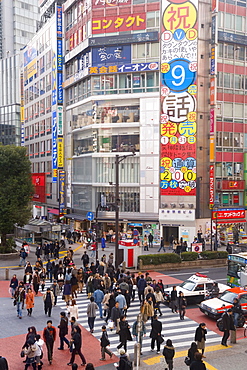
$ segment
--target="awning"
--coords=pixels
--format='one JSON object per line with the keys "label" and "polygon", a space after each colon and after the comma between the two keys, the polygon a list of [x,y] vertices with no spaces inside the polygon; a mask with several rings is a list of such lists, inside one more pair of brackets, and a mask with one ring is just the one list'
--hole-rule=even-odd
{"label": "awning", "polygon": [[59,215],[59,210],[57,209],[52,208],[48,208],[48,213],[54,214],[55,215]]}

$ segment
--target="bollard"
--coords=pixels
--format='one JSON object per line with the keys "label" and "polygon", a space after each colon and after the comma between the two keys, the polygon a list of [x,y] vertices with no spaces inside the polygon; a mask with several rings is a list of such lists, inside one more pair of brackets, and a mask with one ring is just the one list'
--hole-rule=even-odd
{"label": "bollard", "polygon": [[140,365],[140,343],[135,343],[134,348],[134,365],[138,368]]}
{"label": "bollard", "polygon": [[236,330],[231,330],[230,333],[230,342],[232,343],[236,343]]}
{"label": "bollard", "polygon": [[7,267],[5,270],[5,280],[9,280],[9,270]]}

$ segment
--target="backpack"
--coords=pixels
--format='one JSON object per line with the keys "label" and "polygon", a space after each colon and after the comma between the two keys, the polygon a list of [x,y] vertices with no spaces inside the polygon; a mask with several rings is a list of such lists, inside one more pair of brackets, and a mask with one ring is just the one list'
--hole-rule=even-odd
{"label": "backpack", "polygon": [[222,332],[224,331],[223,324],[223,319],[221,316],[217,321],[217,325],[218,329]]}
{"label": "backpack", "polygon": [[133,365],[131,361],[127,358],[125,360],[125,366],[124,370],[133,370]]}

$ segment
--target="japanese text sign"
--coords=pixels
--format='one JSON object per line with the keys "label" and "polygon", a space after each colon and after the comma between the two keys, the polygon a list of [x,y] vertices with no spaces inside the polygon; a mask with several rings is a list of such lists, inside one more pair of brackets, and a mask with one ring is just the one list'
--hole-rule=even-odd
{"label": "japanese text sign", "polygon": [[120,32],[132,30],[142,30],[146,29],[146,14],[144,13],[142,14],[130,14],[132,15],[127,14],[116,16],[110,16],[106,18],[102,17],[99,17],[92,20],[92,34],[110,33],[115,32]]}
{"label": "japanese text sign", "polygon": [[209,174],[209,204],[212,205],[214,204],[214,165],[210,165]]}
{"label": "japanese text sign", "polygon": [[95,74],[118,73],[136,72],[140,72],[158,70],[159,66],[158,62],[154,62],[150,63],[139,63],[123,65],[116,65],[97,67],[90,67],[89,69],[89,73],[90,75]]}
{"label": "japanese text sign", "polygon": [[223,220],[236,219],[244,219],[245,217],[245,210],[233,209],[225,209],[227,210],[223,210],[213,211],[213,219]]}
{"label": "japanese text sign", "polygon": [[119,6],[131,5],[131,0],[92,0],[92,7],[95,8],[102,8],[106,7],[111,8]]}
{"label": "japanese text sign", "polygon": [[57,160],[57,113],[58,112],[54,111],[52,113],[52,164],[53,178],[52,182],[57,182],[57,167],[58,169]]}
{"label": "japanese text sign", "polygon": [[160,194],[169,196],[188,195],[196,195],[196,135],[197,125],[196,102],[197,86],[196,82],[197,74],[197,42],[198,38],[197,23],[197,18],[198,0],[185,1],[171,0],[163,0],[162,5],[160,53],[161,57],[160,74],[160,97],[161,103],[160,126],[161,143],[160,158]]}
{"label": "japanese text sign", "polygon": [[95,65],[99,66],[101,65],[112,64],[112,63],[116,64],[131,63],[131,46],[129,45],[124,45],[122,46],[103,46],[101,47],[93,48],[92,53],[93,58],[93,63],[94,67]]}
{"label": "japanese text sign", "polygon": [[59,214],[61,215],[66,214],[65,205],[65,171],[61,170],[59,172]]}

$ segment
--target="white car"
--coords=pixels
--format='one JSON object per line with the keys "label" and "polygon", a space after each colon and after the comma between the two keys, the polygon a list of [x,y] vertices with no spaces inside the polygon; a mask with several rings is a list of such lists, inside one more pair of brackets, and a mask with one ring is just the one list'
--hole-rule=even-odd
{"label": "white car", "polygon": [[[191,303],[199,303],[203,301],[212,287],[215,281],[211,279],[206,275],[200,274],[201,273],[196,273],[189,278],[178,286],[176,286],[177,289],[177,293],[179,296],[179,292],[183,292],[188,304]],[[171,291],[174,289],[172,287],[164,289],[164,299],[168,302],[170,301]],[[229,288],[228,286],[224,284],[218,283],[219,291],[221,293],[225,291],[225,290]]]}

